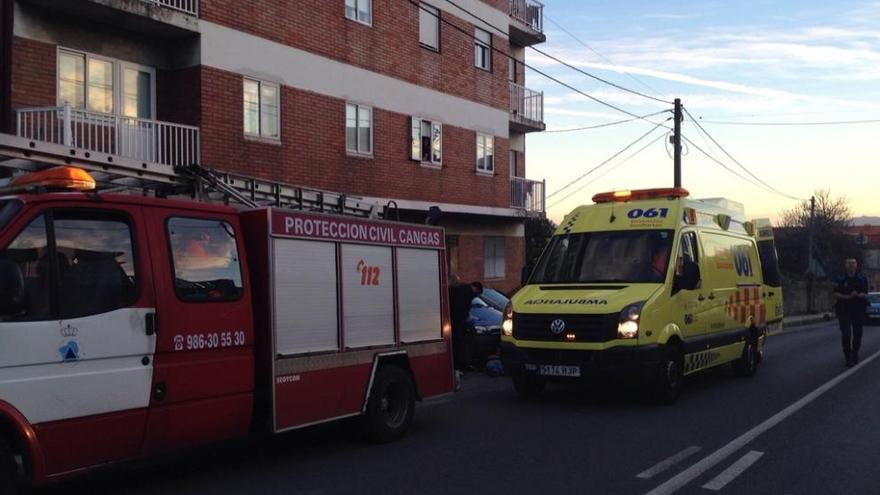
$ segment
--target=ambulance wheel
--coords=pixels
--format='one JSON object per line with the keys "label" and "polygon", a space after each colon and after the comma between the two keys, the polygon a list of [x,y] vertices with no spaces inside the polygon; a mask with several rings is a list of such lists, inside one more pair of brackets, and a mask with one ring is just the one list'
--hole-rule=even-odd
{"label": "ambulance wheel", "polygon": [[681,352],[677,346],[673,345],[664,346],[658,369],[658,372],[654,386],[654,398],[658,403],[663,404],[670,405],[676,402],[681,393],[683,386],[683,358]]}
{"label": "ambulance wheel", "polygon": [[746,341],[742,356],[732,363],[734,372],[738,377],[751,377],[756,373],[759,359],[757,346],[755,338],[749,337]]}
{"label": "ambulance wheel", "polygon": [[411,425],[413,420],[415,405],[415,388],[410,374],[399,366],[387,365],[381,367],[377,372],[363,420],[364,432],[367,439],[376,443],[386,443],[397,440],[405,436]]}
{"label": "ambulance wheel", "polygon": [[0,495],[14,495],[20,493],[19,487],[16,478],[17,469],[13,451],[8,442],[4,439],[0,439]]}
{"label": "ambulance wheel", "polygon": [[514,387],[518,394],[527,398],[533,398],[540,397],[543,393],[546,386],[546,382],[539,378],[529,376],[524,373],[515,373],[512,378]]}

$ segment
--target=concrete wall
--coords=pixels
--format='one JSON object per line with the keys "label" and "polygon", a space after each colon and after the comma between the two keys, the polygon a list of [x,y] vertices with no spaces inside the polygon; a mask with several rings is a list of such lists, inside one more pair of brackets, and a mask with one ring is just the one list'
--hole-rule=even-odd
{"label": "concrete wall", "polygon": [[[808,282],[805,280],[798,280],[783,278],[784,310],[785,314],[789,316],[808,313]],[[831,295],[833,290],[834,284],[828,281],[817,282],[814,284],[813,297],[813,304],[814,312],[818,313],[825,312],[833,312],[833,300]]]}

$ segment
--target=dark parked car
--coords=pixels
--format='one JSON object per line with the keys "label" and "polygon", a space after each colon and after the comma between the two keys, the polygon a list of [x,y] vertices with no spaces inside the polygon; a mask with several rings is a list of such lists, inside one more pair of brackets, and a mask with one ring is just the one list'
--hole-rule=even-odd
{"label": "dark parked car", "polygon": [[500,343],[500,330],[502,319],[502,311],[509,301],[505,295],[496,290],[485,287],[483,293],[472,300],[469,316],[469,324],[473,331],[474,339],[472,357],[472,361],[482,365],[488,356],[496,354]]}
{"label": "dark parked car", "polygon": [[867,309],[867,318],[868,322],[875,323],[880,323],[880,292],[868,292],[868,299],[869,305]]}

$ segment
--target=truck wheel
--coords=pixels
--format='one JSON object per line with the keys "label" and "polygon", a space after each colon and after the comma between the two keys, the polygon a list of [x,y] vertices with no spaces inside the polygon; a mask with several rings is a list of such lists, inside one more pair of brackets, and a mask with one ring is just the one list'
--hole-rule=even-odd
{"label": "truck wheel", "polygon": [[380,367],[376,375],[370,397],[363,420],[364,432],[367,439],[376,443],[387,443],[401,438],[405,435],[412,424],[415,406],[415,388],[409,373],[398,366],[388,365]]}
{"label": "truck wheel", "polygon": [[540,397],[543,393],[546,386],[546,382],[539,378],[529,376],[523,373],[515,373],[512,378],[515,390],[523,397],[532,398]]}
{"label": "truck wheel", "polygon": [[758,352],[755,338],[749,337],[746,341],[742,356],[732,363],[733,369],[735,374],[740,377],[751,377],[756,373],[758,364]]}
{"label": "truck wheel", "polygon": [[0,495],[14,495],[20,493],[17,481],[17,467],[14,456],[14,453],[8,442],[4,439],[0,439]]}
{"label": "truck wheel", "polygon": [[681,353],[677,347],[670,345],[665,345],[659,365],[658,372],[654,386],[654,398],[658,403],[670,405],[676,402],[681,393],[683,386],[683,358]]}

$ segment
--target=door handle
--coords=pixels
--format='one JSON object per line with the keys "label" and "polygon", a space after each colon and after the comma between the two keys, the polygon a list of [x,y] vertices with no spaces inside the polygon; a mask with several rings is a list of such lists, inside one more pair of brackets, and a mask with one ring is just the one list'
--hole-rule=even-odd
{"label": "door handle", "polygon": [[715,299],[715,297],[714,293],[710,293],[708,297],[708,299],[713,300]]}
{"label": "door handle", "polygon": [[701,294],[697,297],[698,301],[702,301],[701,302],[705,300],[705,297]]}
{"label": "door handle", "polygon": [[772,291],[767,294],[771,297],[775,295],[776,294]]}
{"label": "door handle", "polygon": [[160,382],[155,385],[153,391],[153,396],[154,400],[158,401],[162,401],[166,396],[167,392],[167,388],[165,382]]}
{"label": "door handle", "polygon": [[145,332],[147,336],[153,336],[156,332],[156,317],[155,313],[149,313],[145,315]]}

